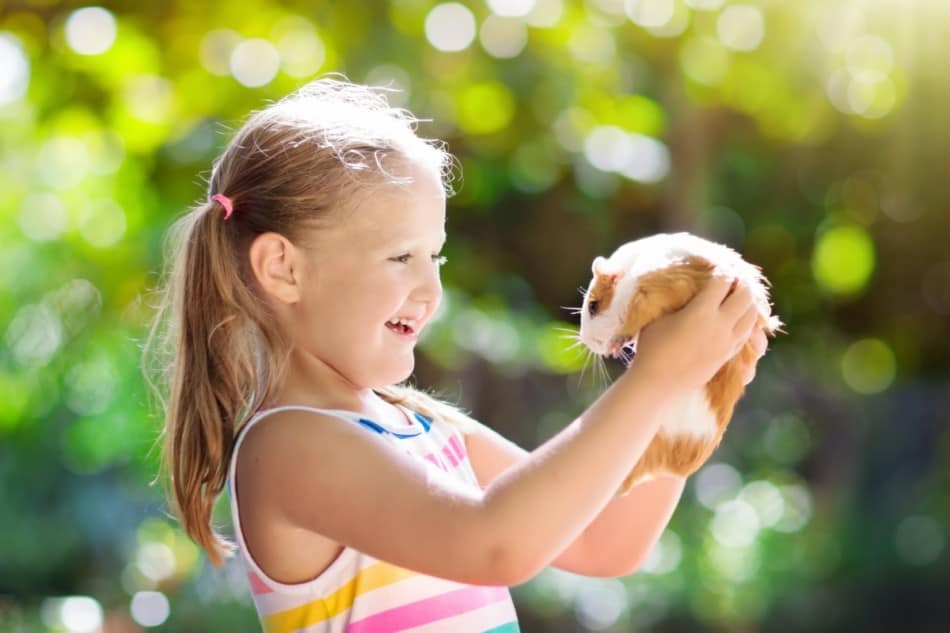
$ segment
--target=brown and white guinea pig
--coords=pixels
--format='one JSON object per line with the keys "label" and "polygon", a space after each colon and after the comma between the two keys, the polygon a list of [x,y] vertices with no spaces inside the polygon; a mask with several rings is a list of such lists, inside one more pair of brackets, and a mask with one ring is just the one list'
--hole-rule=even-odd
{"label": "brown and white guinea pig", "polygon": [[[579,339],[594,353],[603,356],[626,358],[626,348],[634,353],[639,332],[657,318],[680,309],[705,285],[714,273],[733,277],[750,288],[755,303],[759,310],[758,325],[773,338],[783,325],[778,317],[771,314],[768,290],[770,285],[758,266],[748,263],[733,249],[686,232],[657,234],[623,244],[608,258],[597,256],[592,263],[593,278],[586,291],[582,307]],[[637,483],[666,473],[685,477],[695,472],[719,445],[737,402],[744,392],[743,378],[758,358],[752,343],[748,343],[721,368],[707,384],[668,410],[657,433],[642,457],[621,485],[618,494],[625,494]]]}

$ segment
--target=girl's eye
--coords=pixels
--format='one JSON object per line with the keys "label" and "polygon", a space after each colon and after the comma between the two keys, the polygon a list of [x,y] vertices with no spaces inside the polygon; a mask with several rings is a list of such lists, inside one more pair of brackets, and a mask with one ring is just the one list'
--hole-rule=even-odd
{"label": "girl's eye", "polygon": [[[393,258],[391,259],[400,263],[407,263],[409,259],[413,256],[407,253]],[[433,255],[432,257],[435,262],[438,266],[442,266],[447,262],[447,258],[443,256],[439,255]]]}

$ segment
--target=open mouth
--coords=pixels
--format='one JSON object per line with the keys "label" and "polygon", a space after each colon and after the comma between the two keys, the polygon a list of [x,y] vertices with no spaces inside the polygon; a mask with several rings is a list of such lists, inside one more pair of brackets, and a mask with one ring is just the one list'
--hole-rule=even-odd
{"label": "open mouth", "polygon": [[386,327],[395,333],[404,336],[415,337],[416,333],[416,323],[407,319],[397,318],[386,322]]}
{"label": "open mouth", "polygon": [[395,324],[387,322],[386,325],[388,328],[398,333],[407,335],[413,333],[413,329],[407,325],[399,323],[400,324]]}

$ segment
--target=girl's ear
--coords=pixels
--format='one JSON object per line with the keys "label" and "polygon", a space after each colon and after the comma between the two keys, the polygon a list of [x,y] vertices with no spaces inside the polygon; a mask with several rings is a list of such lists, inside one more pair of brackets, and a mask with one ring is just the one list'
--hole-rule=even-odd
{"label": "girl's ear", "polygon": [[295,257],[296,253],[291,243],[282,235],[272,232],[268,232],[258,236],[251,245],[249,254],[251,267],[261,287],[269,294],[286,304],[291,304],[300,300],[300,289],[298,281],[299,273],[299,268],[295,270]]}
{"label": "girl's ear", "polygon": [[606,282],[611,285],[615,283],[623,276],[623,270],[614,264],[612,264],[605,258],[601,256],[597,256],[593,261],[591,270],[594,275],[601,278]]}

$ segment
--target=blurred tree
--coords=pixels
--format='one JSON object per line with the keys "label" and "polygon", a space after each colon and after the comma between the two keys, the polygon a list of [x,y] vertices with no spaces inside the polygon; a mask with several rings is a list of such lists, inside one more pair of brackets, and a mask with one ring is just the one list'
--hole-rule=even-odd
{"label": "blurred tree", "polygon": [[[739,249],[772,279],[774,303],[790,331],[765,358],[713,463],[691,478],[687,495],[649,561],[633,577],[592,580],[552,570],[513,590],[524,630],[942,631],[947,617],[950,446],[945,421],[950,283],[948,194],[942,183],[948,139],[945,25],[950,9],[936,0],[768,3],[715,0],[612,0],[461,3],[411,0],[365,3],[110,3],[98,6],[38,1],[0,3],[0,277],[0,631],[258,630],[239,566],[215,573],[168,515],[156,486],[158,420],[150,412],[138,365],[143,328],[151,312],[145,297],[161,266],[161,238],[174,217],[204,193],[212,159],[248,113],[329,69],[343,71],[353,80],[402,89],[389,98],[427,119],[419,133],[446,140],[463,165],[449,207],[445,310],[420,347],[416,382],[438,388],[529,449],[556,433],[598,395],[617,368],[579,373],[591,361],[569,347],[577,287],[586,285],[592,258],[651,231],[691,230]],[[217,521],[229,521],[224,501]]]}

